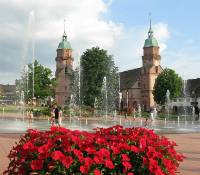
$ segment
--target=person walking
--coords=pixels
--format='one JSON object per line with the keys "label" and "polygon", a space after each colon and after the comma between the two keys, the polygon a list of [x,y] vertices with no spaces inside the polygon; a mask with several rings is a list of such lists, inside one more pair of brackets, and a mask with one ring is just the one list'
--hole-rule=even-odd
{"label": "person walking", "polygon": [[55,118],[54,113],[54,108],[52,106],[51,110],[51,114],[50,119],[51,126],[54,126],[54,122]]}
{"label": "person walking", "polygon": [[59,121],[59,110],[57,106],[57,105],[54,106],[54,110],[55,124],[59,126],[60,126]]}

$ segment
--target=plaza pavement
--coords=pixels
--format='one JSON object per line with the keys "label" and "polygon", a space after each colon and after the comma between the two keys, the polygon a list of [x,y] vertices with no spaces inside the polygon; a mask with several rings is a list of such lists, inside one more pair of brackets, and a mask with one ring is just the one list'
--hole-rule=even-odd
{"label": "plaza pavement", "polygon": [[[181,164],[180,168],[179,169],[178,175],[199,175],[200,173],[200,133],[189,133],[187,134],[168,134],[164,136],[166,136],[171,140],[175,141],[178,145],[177,150],[182,153],[187,157]],[[0,173],[1,175],[8,165],[9,161],[7,157],[8,154],[15,142],[19,140],[20,135],[18,134],[0,134]]]}

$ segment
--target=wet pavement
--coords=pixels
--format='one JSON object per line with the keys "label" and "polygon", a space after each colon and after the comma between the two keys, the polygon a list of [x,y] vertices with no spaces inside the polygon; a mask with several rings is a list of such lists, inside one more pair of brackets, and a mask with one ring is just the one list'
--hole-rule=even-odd
{"label": "wet pavement", "polygon": [[[80,118],[73,118],[62,121],[62,126],[74,130],[78,129],[81,130],[87,130],[91,131],[93,128],[100,127],[107,127],[118,124],[127,127],[148,127],[149,129],[153,129],[159,134],[165,135],[171,140],[175,141],[178,145],[177,150],[182,153],[187,157],[182,164],[177,174],[186,175],[200,175],[200,122],[198,121],[194,122],[190,121],[171,121],[157,120],[153,122],[149,121],[145,123],[145,119],[138,119],[134,120],[131,118],[124,119],[124,117],[112,118],[105,118]],[[8,165],[9,161],[7,157],[8,154],[15,142],[19,140],[20,135],[25,132],[29,128],[44,130],[48,130],[51,126],[51,122],[48,120],[35,120],[31,122],[25,119],[18,117],[12,117],[10,118],[1,116],[0,119],[0,172],[1,175]]]}

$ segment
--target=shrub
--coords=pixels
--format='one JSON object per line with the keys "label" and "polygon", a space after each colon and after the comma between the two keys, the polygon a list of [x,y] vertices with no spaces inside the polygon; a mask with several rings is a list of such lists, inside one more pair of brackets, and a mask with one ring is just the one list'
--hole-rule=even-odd
{"label": "shrub", "polygon": [[33,108],[32,111],[33,111],[33,115],[37,117],[40,116],[50,116],[51,115],[50,111],[51,113],[50,108],[44,107],[40,107],[42,108]]}
{"label": "shrub", "polygon": [[11,151],[9,155],[10,163],[7,170],[3,173],[9,175],[13,174],[22,175],[26,174],[63,175],[67,174],[72,175],[79,175],[83,174],[98,175],[104,174],[107,175],[111,174],[116,175],[122,174],[133,175],[175,175],[178,165],[183,159],[183,155],[177,153],[174,148],[177,145],[173,142],[170,142],[167,138],[156,134],[152,130],[148,130],[144,128],[124,128],[121,126],[114,126],[106,129],[102,128],[96,128],[95,132],[77,131],[72,131],[68,129],[56,127],[52,127],[50,131],[43,132],[36,130],[28,130],[26,134],[22,136],[19,142]]}

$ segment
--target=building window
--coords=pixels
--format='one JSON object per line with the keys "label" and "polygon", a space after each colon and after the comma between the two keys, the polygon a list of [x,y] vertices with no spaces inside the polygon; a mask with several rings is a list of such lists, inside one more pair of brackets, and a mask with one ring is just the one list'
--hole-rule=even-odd
{"label": "building window", "polygon": [[158,73],[158,66],[155,67],[155,72]]}
{"label": "building window", "polygon": [[65,90],[67,90],[67,86],[65,86]]}
{"label": "building window", "polygon": [[139,81],[138,83],[138,87],[141,87],[141,83]]}
{"label": "building window", "polygon": [[65,74],[69,73],[68,72],[68,70],[66,66],[65,68]]}

